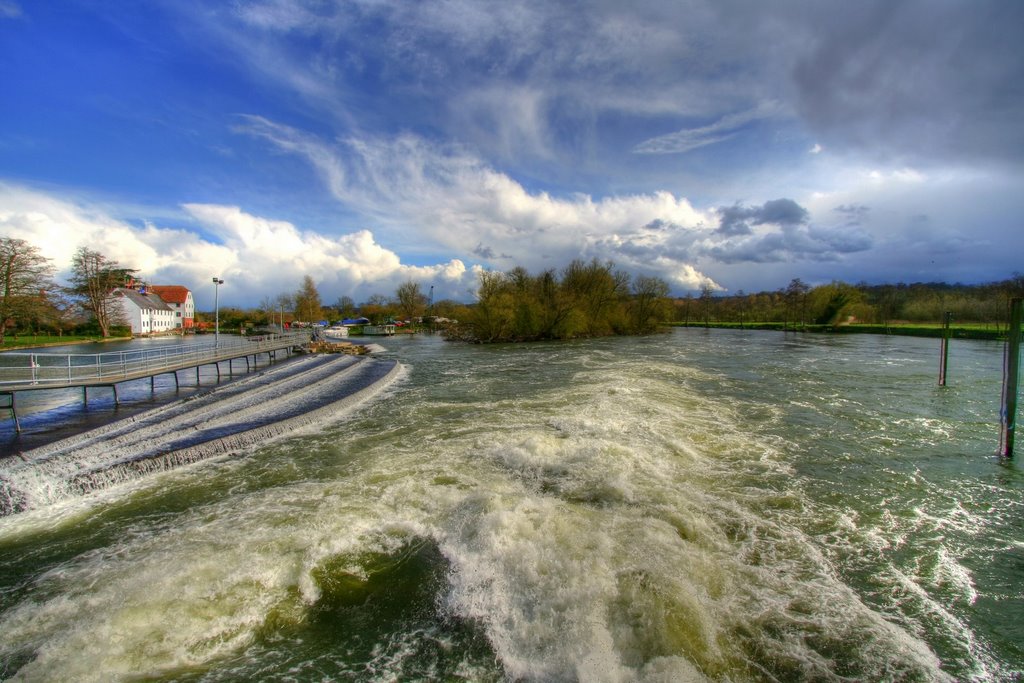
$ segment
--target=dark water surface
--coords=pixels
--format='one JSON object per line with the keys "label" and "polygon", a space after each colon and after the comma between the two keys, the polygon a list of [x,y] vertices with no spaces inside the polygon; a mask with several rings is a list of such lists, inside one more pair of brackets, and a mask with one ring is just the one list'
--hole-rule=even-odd
{"label": "dark water surface", "polygon": [[448,680],[628,681],[733,680],[1015,680],[1024,670],[1024,479],[1018,462],[996,459],[1002,344],[953,342],[949,387],[937,387],[938,341],[893,337],[812,335],[691,329],[653,337],[494,347],[448,344],[434,337],[394,338],[383,343],[407,372],[382,395],[324,424],[220,460],[208,461],[0,520],[0,676],[29,681]]}

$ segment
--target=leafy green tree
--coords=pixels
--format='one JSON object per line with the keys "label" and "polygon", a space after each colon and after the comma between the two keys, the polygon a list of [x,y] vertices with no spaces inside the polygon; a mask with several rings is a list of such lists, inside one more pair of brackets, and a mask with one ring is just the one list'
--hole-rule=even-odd
{"label": "leafy green tree", "polygon": [[574,261],[562,271],[562,280],[551,269],[533,277],[524,268],[518,267],[507,273],[484,272],[480,274],[477,302],[471,309],[470,329],[462,328],[452,334],[481,342],[565,339],[652,330],[669,315],[668,284],[657,278],[639,278],[631,292],[629,275],[615,270],[610,262],[604,263],[595,260],[589,263]]}
{"label": "leafy green tree", "polygon": [[314,323],[322,319],[322,311],[320,295],[311,276],[306,275],[299,290],[294,295],[294,311],[297,320],[307,322]]}
{"label": "leafy green tree", "polygon": [[840,281],[835,281],[829,284],[816,287],[809,292],[809,306],[813,314],[815,322],[819,324],[834,325],[841,323],[851,314],[851,309],[862,302],[864,296],[856,287]]}
{"label": "leafy green tree", "polygon": [[42,316],[50,304],[51,293],[56,289],[51,279],[54,270],[48,259],[42,256],[37,247],[23,240],[5,237],[0,239],[0,343],[3,342],[9,325],[23,318],[30,318]]}
{"label": "leafy green tree", "polygon": [[596,258],[587,264],[575,259],[564,271],[562,277],[562,289],[572,301],[579,329],[566,330],[566,336],[594,336],[608,334],[614,331],[619,305],[628,294],[629,276],[624,273],[615,271],[612,262],[608,261],[602,264]]}
{"label": "leafy green tree", "polygon": [[112,326],[127,324],[122,307],[117,304],[114,292],[116,288],[125,286],[137,270],[125,268],[98,252],[81,246],[75,253],[72,263],[72,274],[69,280],[70,285],[66,290],[82,309],[91,315],[97,324],[102,337],[109,337]]}
{"label": "leafy green tree", "polygon": [[503,273],[492,271],[480,271],[479,276],[479,287],[477,293],[477,303],[473,310],[472,323],[475,337],[480,341],[491,342],[509,339],[514,318],[514,303],[511,290]]}
{"label": "leafy green tree", "polygon": [[539,337],[543,339],[552,339],[563,338],[568,335],[570,324],[574,310],[572,297],[564,291],[557,280],[553,270],[547,270],[535,279],[534,284],[535,295],[539,310]]}

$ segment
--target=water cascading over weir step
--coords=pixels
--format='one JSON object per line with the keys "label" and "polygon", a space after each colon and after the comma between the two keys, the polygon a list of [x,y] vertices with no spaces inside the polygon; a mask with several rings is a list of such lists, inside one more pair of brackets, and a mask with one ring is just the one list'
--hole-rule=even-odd
{"label": "water cascading over weir step", "polygon": [[314,355],[272,368],[182,400],[23,453],[20,459],[9,458],[0,469],[0,517],[36,508],[158,472],[241,450],[298,428],[324,420],[369,399],[397,378],[401,366],[394,360],[344,355]]}

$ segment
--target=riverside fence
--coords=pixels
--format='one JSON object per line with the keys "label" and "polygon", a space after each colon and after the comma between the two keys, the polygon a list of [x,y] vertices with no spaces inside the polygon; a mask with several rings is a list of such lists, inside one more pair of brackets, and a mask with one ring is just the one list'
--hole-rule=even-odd
{"label": "riverside fence", "polygon": [[235,338],[222,336],[215,343],[201,343],[85,354],[69,354],[34,352],[0,352],[0,399],[7,398],[7,404],[0,403],[0,410],[8,410],[20,432],[14,396],[19,392],[83,387],[83,398],[87,399],[87,387],[111,386],[117,402],[116,384],[123,382],[173,373],[177,382],[177,371],[213,364],[220,368],[219,363],[244,358],[265,353],[272,357],[278,352],[307,344],[312,337],[308,331]]}

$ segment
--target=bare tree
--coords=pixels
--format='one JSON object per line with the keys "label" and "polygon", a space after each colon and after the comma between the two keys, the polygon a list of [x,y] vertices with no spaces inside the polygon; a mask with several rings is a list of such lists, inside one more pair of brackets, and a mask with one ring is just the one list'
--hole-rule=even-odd
{"label": "bare tree", "polygon": [[715,289],[711,284],[706,282],[702,285],[700,299],[703,308],[705,328],[710,326],[710,311]]}
{"label": "bare tree", "polygon": [[422,312],[426,304],[426,299],[422,294],[418,284],[410,280],[399,286],[396,292],[396,298],[398,307],[404,319],[410,320]]}
{"label": "bare tree", "polygon": [[93,316],[99,327],[103,338],[109,337],[111,326],[125,324],[124,313],[120,306],[116,305],[115,289],[124,285],[137,270],[125,268],[100,253],[81,246],[73,257],[70,286],[67,290],[68,294],[77,301],[78,305]]}
{"label": "bare tree", "polygon": [[631,305],[634,332],[645,333],[654,331],[660,323],[664,321],[667,316],[668,308],[668,296],[670,289],[668,283],[658,277],[638,276],[633,280],[633,295]]}
{"label": "bare tree", "polygon": [[338,309],[339,315],[343,318],[350,318],[354,316],[356,309],[355,301],[350,296],[340,296],[334,306]]}
{"label": "bare tree", "polygon": [[49,293],[56,288],[52,281],[53,268],[48,259],[42,256],[37,248],[24,240],[12,238],[0,238],[0,343],[3,342],[8,326],[22,317],[40,317],[47,304]]}
{"label": "bare tree", "polygon": [[807,301],[807,297],[811,287],[804,283],[799,278],[795,278],[790,282],[785,291],[787,306],[786,324],[798,311],[800,326],[802,329],[805,323]]}
{"label": "bare tree", "polygon": [[281,293],[277,295],[276,300],[277,310],[280,316],[280,323],[282,331],[284,328],[284,318],[285,311],[294,311],[295,300],[292,294],[285,293]]}

